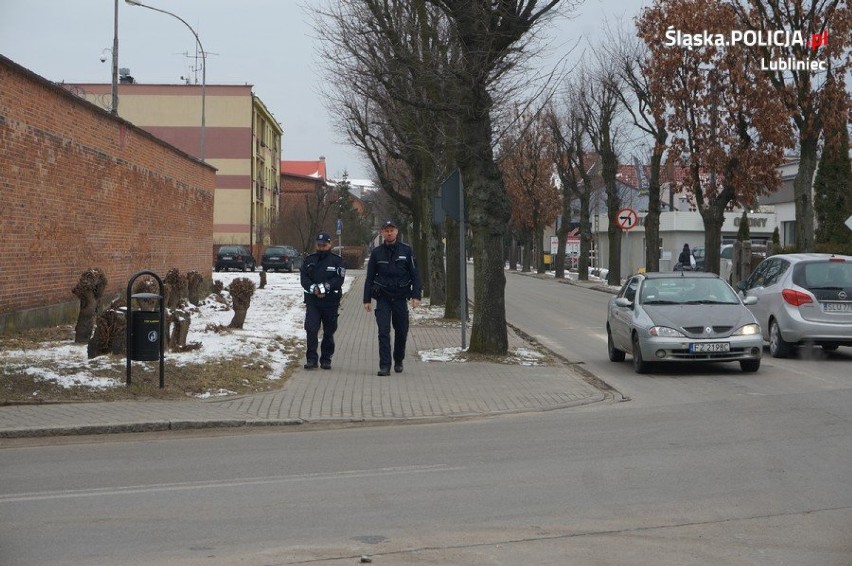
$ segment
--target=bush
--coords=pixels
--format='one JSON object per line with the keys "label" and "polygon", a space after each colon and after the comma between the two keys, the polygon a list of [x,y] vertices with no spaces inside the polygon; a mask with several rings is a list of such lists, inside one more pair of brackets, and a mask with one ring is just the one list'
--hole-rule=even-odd
{"label": "bush", "polygon": [[361,246],[345,246],[340,250],[340,254],[344,262],[344,267],[347,269],[363,269],[366,256],[365,249]]}

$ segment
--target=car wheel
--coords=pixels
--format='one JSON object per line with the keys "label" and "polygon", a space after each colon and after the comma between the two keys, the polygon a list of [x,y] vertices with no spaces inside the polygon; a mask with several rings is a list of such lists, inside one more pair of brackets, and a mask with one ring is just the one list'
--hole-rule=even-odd
{"label": "car wheel", "polygon": [[761,361],[759,358],[754,360],[741,360],[740,365],[743,372],[757,372],[759,369]]}
{"label": "car wheel", "polygon": [[832,344],[822,344],[821,346],[823,350],[827,352],[831,352],[835,351],[839,348],[839,344],[835,344],[831,343]]}
{"label": "car wheel", "polygon": [[793,348],[793,344],[785,341],[782,336],[776,320],[770,321],[769,340],[769,351],[772,357],[777,358],[785,358],[789,356]]}
{"label": "car wheel", "polygon": [[610,361],[615,362],[623,362],[625,359],[625,352],[614,347],[614,345],[609,327],[607,327],[608,349],[608,356]]}
{"label": "car wheel", "polygon": [[639,374],[647,373],[650,369],[650,363],[643,360],[641,349],[639,343],[638,335],[634,334],[633,336],[632,343],[633,350],[632,352],[634,371]]}
{"label": "car wheel", "polygon": [[221,267],[217,266],[216,265],[215,270],[216,272],[220,272],[221,271]]}

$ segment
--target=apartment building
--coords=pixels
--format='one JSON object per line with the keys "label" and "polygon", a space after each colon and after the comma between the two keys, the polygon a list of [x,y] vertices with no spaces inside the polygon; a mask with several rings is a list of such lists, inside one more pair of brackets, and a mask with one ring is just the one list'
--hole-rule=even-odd
{"label": "apartment building", "polygon": [[[255,252],[269,242],[271,228],[277,218],[280,189],[280,165],[283,129],[261,100],[254,94],[252,85],[143,84],[123,81],[118,87],[118,115],[194,157],[201,159],[217,169],[214,203],[214,248],[229,244],[250,245]],[[96,104],[108,108],[111,100],[111,84],[62,84],[62,86]]]}

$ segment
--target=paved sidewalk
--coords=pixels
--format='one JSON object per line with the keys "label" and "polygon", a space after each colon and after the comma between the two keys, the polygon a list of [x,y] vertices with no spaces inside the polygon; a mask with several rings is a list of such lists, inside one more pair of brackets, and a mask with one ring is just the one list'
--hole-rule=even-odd
{"label": "paved sidewalk", "polygon": [[[526,365],[484,362],[423,361],[418,353],[461,347],[461,326],[432,320],[412,321],[403,373],[384,377],[376,376],[378,361],[377,333],[374,314],[365,312],[361,302],[364,275],[349,273],[357,278],[343,300],[336,339],[337,347],[331,370],[298,370],[280,390],[222,400],[134,401],[13,406],[0,407],[0,438],[172,430],[221,427],[294,425],[304,423],[336,422],[343,423],[450,419],[518,412],[543,411],[603,401],[612,396],[589,383],[580,371],[569,365]],[[531,346],[509,328],[509,350]]]}

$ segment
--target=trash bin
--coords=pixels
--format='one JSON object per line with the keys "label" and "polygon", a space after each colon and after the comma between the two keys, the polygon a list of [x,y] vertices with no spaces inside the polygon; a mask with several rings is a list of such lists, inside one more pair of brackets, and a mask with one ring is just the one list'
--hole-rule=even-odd
{"label": "trash bin", "polygon": [[131,359],[135,361],[155,361],[160,359],[161,339],[162,341],[160,312],[142,311],[132,311],[132,332]]}

